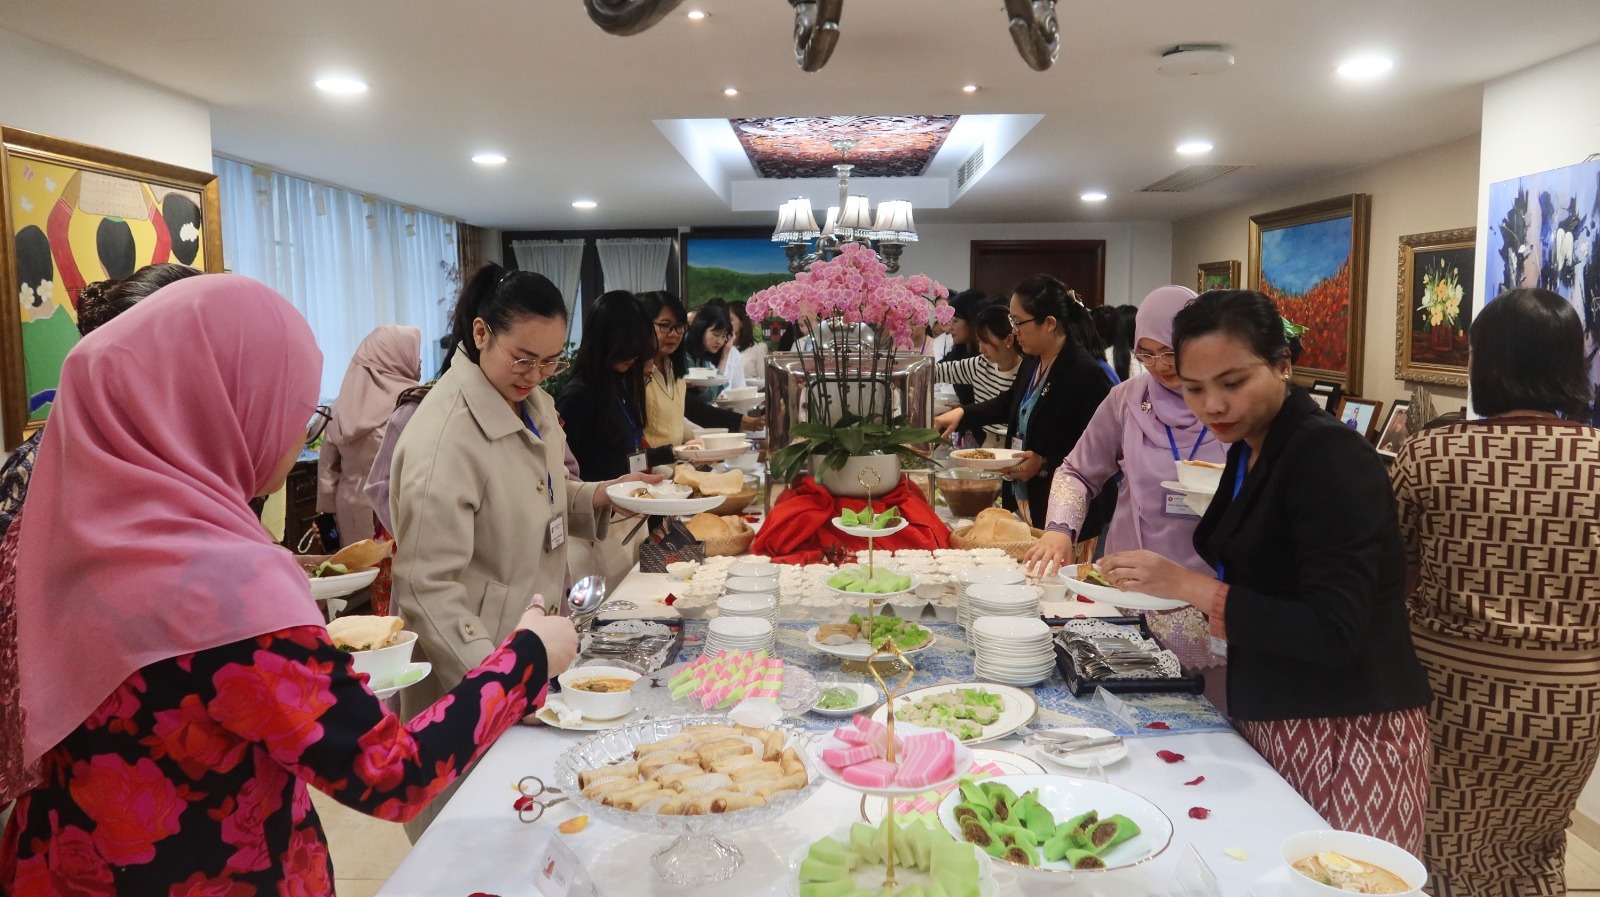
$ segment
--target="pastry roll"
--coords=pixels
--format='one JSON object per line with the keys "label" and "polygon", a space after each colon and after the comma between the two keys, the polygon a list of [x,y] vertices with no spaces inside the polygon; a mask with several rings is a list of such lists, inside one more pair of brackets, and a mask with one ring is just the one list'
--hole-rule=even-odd
{"label": "pastry roll", "polygon": [[635,759],[642,760],[651,755],[662,753],[675,753],[691,750],[693,746],[693,740],[687,735],[680,734],[660,741],[637,746],[634,752]]}
{"label": "pastry roll", "polygon": [[584,796],[594,799],[602,799],[606,794],[619,793],[631,790],[640,784],[639,780],[632,778],[613,778],[599,781],[582,790]]}
{"label": "pastry roll", "polygon": [[665,768],[677,764],[699,766],[699,756],[693,752],[684,752],[672,754],[656,754],[639,763],[640,773],[646,778],[653,778]]}
{"label": "pastry roll", "polygon": [[767,777],[781,777],[785,774],[781,765],[777,763],[763,763],[758,765],[737,769],[727,773],[736,783],[745,781],[747,779]]}
{"label": "pastry roll", "polygon": [[789,776],[773,781],[756,789],[754,793],[764,799],[770,799],[780,793],[799,790],[805,787],[807,783],[807,776],[803,773],[796,775]]}
{"label": "pastry roll", "polygon": [[741,738],[732,737],[701,746],[697,751],[702,761],[713,761],[729,756],[754,753],[750,744]]}
{"label": "pastry roll", "polygon": [[785,748],[781,755],[781,767],[786,775],[793,775],[797,773],[804,774],[805,768],[803,763],[796,752],[793,748]]}
{"label": "pastry roll", "polygon": [[602,780],[616,778],[637,778],[639,773],[637,763],[632,762],[579,772],[578,781],[581,789],[586,789],[591,785]]}

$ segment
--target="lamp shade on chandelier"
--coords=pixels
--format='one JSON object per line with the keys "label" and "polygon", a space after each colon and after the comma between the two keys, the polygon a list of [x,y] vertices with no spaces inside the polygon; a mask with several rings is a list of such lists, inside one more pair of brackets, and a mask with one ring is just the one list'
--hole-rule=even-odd
{"label": "lamp shade on chandelier", "polygon": [[[784,202],[778,210],[778,222],[771,239],[785,244],[790,271],[796,273],[805,270],[814,262],[835,257],[843,243],[856,242],[868,246],[879,256],[891,274],[897,272],[904,245],[918,240],[911,201],[902,199],[881,202],[874,218],[869,198],[849,193],[849,177],[854,165],[842,161],[834,167],[839,176],[839,205],[829,208],[824,226],[819,229],[809,197],[797,197]],[[831,143],[844,159],[856,144],[855,140],[839,139]]]}

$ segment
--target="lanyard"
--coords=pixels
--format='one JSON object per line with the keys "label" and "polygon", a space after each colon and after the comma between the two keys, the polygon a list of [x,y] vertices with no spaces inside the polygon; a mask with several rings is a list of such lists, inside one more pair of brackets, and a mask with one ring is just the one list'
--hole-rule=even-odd
{"label": "lanyard", "polygon": [[626,404],[619,395],[617,401],[628,424],[630,431],[634,436],[630,445],[630,449],[636,449],[640,447],[643,439],[642,434],[633,416],[629,411]]}
{"label": "lanyard", "polygon": [[[1237,468],[1232,491],[1231,498],[1236,499],[1241,491],[1246,475],[1251,451],[1248,444],[1241,443]],[[1219,581],[1226,582],[1224,566],[1219,560],[1214,567]]]}
{"label": "lanyard", "polygon": [[[1170,426],[1164,425],[1173,457],[1175,461],[1180,460],[1179,448],[1176,442],[1174,434]],[[1188,460],[1193,460],[1204,439],[1208,432],[1208,428],[1203,426],[1201,431],[1188,455]]]}
{"label": "lanyard", "polygon": [[[528,414],[525,406],[519,405],[519,413],[523,421],[528,428],[542,443],[542,435]],[[555,503],[553,488],[553,480],[548,468],[548,456],[546,460],[547,472],[546,472],[548,495],[550,503],[553,507]]]}

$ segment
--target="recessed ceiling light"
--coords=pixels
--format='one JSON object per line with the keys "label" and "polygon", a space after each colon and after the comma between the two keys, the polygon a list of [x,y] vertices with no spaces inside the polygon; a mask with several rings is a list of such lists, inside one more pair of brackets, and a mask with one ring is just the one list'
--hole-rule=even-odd
{"label": "recessed ceiling light", "polygon": [[1338,66],[1337,72],[1340,76],[1349,80],[1371,80],[1381,77],[1393,69],[1394,62],[1391,58],[1373,55],[1364,55],[1347,59]]}
{"label": "recessed ceiling light", "polygon": [[480,165],[488,166],[501,165],[507,163],[507,157],[503,154],[492,152],[484,152],[473,155],[470,160]]}
{"label": "recessed ceiling light", "polygon": [[1209,152],[1214,148],[1211,143],[1203,141],[1189,141],[1179,144],[1176,148],[1176,152],[1183,155],[1199,155]]}
{"label": "recessed ceiling light", "polygon": [[1099,191],[1089,191],[1081,194],[1080,199],[1085,202],[1095,203],[1104,201],[1109,197],[1106,193]]}
{"label": "recessed ceiling light", "polygon": [[979,86],[975,84],[967,84],[962,87],[962,91],[966,93],[974,93],[979,90]]}
{"label": "recessed ceiling light", "polygon": [[597,208],[598,202],[591,200],[578,200],[571,203],[572,207],[576,209],[580,209],[585,210]]}
{"label": "recessed ceiling light", "polygon": [[358,79],[347,77],[328,77],[319,79],[313,83],[317,88],[328,93],[346,95],[362,94],[368,90],[368,84]]}
{"label": "recessed ceiling light", "polygon": [[732,97],[739,95],[739,90],[733,87],[729,87],[724,90],[725,96]]}
{"label": "recessed ceiling light", "polygon": [[702,10],[694,9],[686,12],[686,17],[692,21],[702,21],[708,18],[708,13]]}

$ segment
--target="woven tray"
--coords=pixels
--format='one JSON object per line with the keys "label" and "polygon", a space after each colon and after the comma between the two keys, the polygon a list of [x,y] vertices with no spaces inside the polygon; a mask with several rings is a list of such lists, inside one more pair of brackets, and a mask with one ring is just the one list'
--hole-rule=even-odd
{"label": "woven tray", "polygon": [[1020,561],[1044,533],[1041,529],[1031,528],[1031,538],[1026,541],[1017,541],[997,543],[980,543],[967,537],[974,525],[968,525],[952,530],[950,540],[952,548],[967,550],[979,548],[1000,548],[1013,558]]}
{"label": "woven tray", "polygon": [[739,531],[734,535],[701,540],[704,545],[706,556],[739,556],[747,552],[755,537],[756,533],[742,518],[732,517],[726,520]]}

